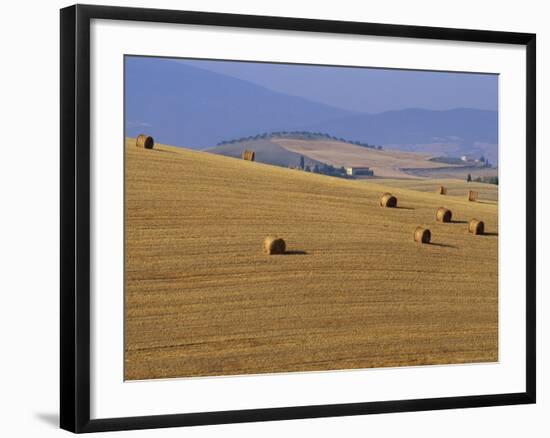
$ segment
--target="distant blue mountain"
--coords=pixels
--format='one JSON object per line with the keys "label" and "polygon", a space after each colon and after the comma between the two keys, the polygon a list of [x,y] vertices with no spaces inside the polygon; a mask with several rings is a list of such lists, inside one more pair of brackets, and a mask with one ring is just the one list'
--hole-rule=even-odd
{"label": "distant blue mountain", "polygon": [[371,114],[348,111],[294,96],[272,91],[258,85],[229,76],[190,66],[175,60],[160,63],[153,58],[126,57],[125,93],[126,136],[134,136],[143,132],[152,135],[158,142],[198,149],[216,146],[217,142],[274,131],[302,131],[321,132],[343,138],[412,151],[427,152],[437,155],[457,156],[462,154],[485,155],[495,164],[498,159],[498,112],[464,108],[441,111],[421,109],[408,109]]}
{"label": "distant blue mountain", "polygon": [[455,137],[466,143],[483,142],[496,144],[498,140],[498,113],[495,111],[460,108],[449,110],[440,111],[421,109],[408,109],[384,112],[377,114],[360,114],[326,122],[305,125],[302,129],[314,131],[324,130],[338,136],[345,136],[379,144],[396,144],[435,142],[439,139],[449,140]]}
{"label": "distant blue mountain", "polygon": [[300,125],[319,123],[358,114],[276,92],[251,83],[224,75],[185,65],[175,59],[160,63],[148,58],[127,57],[125,89],[126,135],[131,137],[145,131],[160,142],[200,149],[216,145],[221,140],[286,129]]}

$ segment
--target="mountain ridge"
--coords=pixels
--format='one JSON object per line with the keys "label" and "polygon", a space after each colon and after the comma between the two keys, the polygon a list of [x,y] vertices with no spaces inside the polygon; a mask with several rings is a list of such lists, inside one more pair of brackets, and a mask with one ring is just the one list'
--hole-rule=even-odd
{"label": "mountain ridge", "polygon": [[160,142],[185,146],[197,149],[213,146],[224,138],[251,135],[264,131],[282,130],[290,126],[306,123],[320,123],[337,118],[357,114],[351,112],[316,103],[300,97],[279,93],[243,80],[179,63],[175,61],[160,64],[141,58],[128,57],[125,61],[126,72],[125,79],[126,136],[134,136],[140,133],[144,128]]}
{"label": "mountain ridge", "polygon": [[498,111],[458,107],[446,110],[433,110],[414,107],[371,114],[345,110],[299,97],[278,92],[244,80],[170,60],[160,63],[140,57],[126,57],[125,62],[125,104],[126,136],[135,136],[144,131],[161,142],[199,149],[213,147],[221,141],[275,131],[305,131],[320,132],[395,149],[449,156],[471,155],[488,157],[492,163],[498,163]]}

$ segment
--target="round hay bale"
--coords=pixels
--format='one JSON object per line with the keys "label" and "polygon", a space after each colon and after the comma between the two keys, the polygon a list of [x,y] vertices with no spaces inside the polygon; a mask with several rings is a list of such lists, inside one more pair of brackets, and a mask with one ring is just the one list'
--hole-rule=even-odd
{"label": "round hay bale", "polygon": [[484,232],[484,222],[476,219],[472,219],[469,223],[469,232],[475,235],[482,235]]}
{"label": "round hay bale", "polygon": [[244,150],[241,155],[242,159],[245,160],[250,161],[254,161],[255,159],[255,151],[248,150]]}
{"label": "round hay bale", "polygon": [[448,209],[443,207],[439,207],[436,211],[436,221],[441,222],[450,222],[452,218],[452,214],[451,210]]}
{"label": "round hay bale", "polygon": [[271,255],[276,254],[284,254],[286,249],[286,245],[285,241],[281,238],[269,236],[264,239],[263,246],[264,253]]}
{"label": "round hay bale", "polygon": [[419,226],[415,229],[414,234],[414,241],[417,242],[425,244],[430,243],[431,237],[431,233],[429,229],[424,228],[420,226]]}
{"label": "round hay bale", "polygon": [[140,134],[136,139],[136,146],[140,148],[151,149],[153,149],[154,143],[154,139],[150,136],[148,136],[144,134]]}
{"label": "round hay bale", "polygon": [[390,193],[384,193],[380,199],[379,201],[379,205],[383,207],[394,208],[397,206],[397,198]]}

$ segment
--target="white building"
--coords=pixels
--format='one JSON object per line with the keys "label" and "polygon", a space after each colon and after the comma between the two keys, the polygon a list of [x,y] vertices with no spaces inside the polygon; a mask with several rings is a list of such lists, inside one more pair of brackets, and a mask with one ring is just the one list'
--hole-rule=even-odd
{"label": "white building", "polygon": [[374,174],[373,170],[372,170],[368,167],[345,167],[346,173],[347,175],[352,176],[373,176]]}
{"label": "white building", "polygon": [[461,161],[468,163],[476,163],[480,160],[473,157],[466,155],[464,155],[460,157]]}

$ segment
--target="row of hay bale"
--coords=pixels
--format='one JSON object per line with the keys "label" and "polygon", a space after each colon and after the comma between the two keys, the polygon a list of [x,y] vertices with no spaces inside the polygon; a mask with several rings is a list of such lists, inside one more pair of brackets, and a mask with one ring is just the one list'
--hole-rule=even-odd
{"label": "row of hay bale", "polygon": [[[436,221],[441,222],[451,222],[452,218],[452,211],[444,207],[439,207],[436,211]],[[469,221],[469,227],[468,229],[470,233],[477,235],[484,233],[484,222],[474,218]]]}
{"label": "row of hay bale", "polygon": [[[267,236],[263,242],[263,250],[265,254],[271,255],[284,254],[286,250],[286,244],[283,238],[273,236]],[[418,226],[414,231],[413,236],[414,241],[423,244],[429,244],[431,240],[431,230],[422,226]],[[452,211],[444,207],[438,207],[435,213],[435,221],[443,223],[448,223],[452,221]],[[379,203],[380,207],[393,208],[397,207],[397,198],[390,193],[386,192],[380,198]],[[468,227],[468,231],[475,235],[480,235],[484,233],[484,222],[474,218],[469,221]]]}
{"label": "row of hay bale", "polygon": [[[264,253],[271,255],[278,254],[284,254],[286,250],[286,245],[285,241],[281,238],[273,236],[269,236],[264,239],[263,245],[263,249]],[[153,149],[154,145],[154,141],[153,137],[143,134],[141,134],[136,137],[136,147],[143,149]],[[245,150],[242,154],[242,159],[249,161],[254,161],[255,157],[255,151]]]}
{"label": "row of hay bale", "polygon": [[[419,226],[415,229],[413,237],[415,242],[424,243],[430,243],[431,237],[431,232],[429,229]],[[472,219],[469,223],[468,230],[471,233],[475,235],[480,235],[484,233],[484,222],[476,219]]]}
{"label": "row of hay bale", "polygon": [[[286,245],[285,241],[281,238],[273,236],[269,236],[264,239],[263,245],[263,249],[264,253],[271,255],[278,254],[284,254],[286,250]],[[154,141],[153,137],[143,134],[141,134],[136,137],[136,147],[143,149],[153,149],[154,145]],[[249,161],[254,161],[255,157],[255,151],[245,150],[242,154],[242,159]]]}
{"label": "row of hay bale", "polygon": [[[284,254],[286,250],[286,244],[283,238],[273,236],[269,236],[264,239],[263,246],[264,253],[271,255],[280,254]],[[414,241],[426,244],[431,242],[431,230],[420,226],[414,230]],[[136,147],[144,149],[153,149],[154,145],[154,141],[153,137],[143,134],[136,136]],[[397,208],[397,199],[393,194],[386,192],[380,197],[379,206],[387,208]],[[452,211],[444,207],[439,207],[436,211],[435,218],[437,222],[451,222],[452,218]],[[473,218],[469,223],[468,231],[476,235],[484,233],[484,222]],[[254,161],[256,152],[248,150],[244,150],[242,154],[242,159],[248,161]],[[469,190],[468,198],[471,202],[477,200],[477,192]],[[448,192],[444,186],[440,186],[438,193],[444,195]]]}
{"label": "row of hay bale", "polygon": [[[436,221],[441,222],[451,222],[452,218],[452,211],[444,207],[439,207],[436,211]],[[469,227],[468,229],[470,233],[478,235],[484,233],[484,222],[474,218],[469,221]]]}
{"label": "row of hay bale", "polygon": [[[413,237],[414,241],[425,244],[430,243],[431,239],[431,231],[427,228],[419,226],[414,230]],[[449,223],[452,221],[452,212],[450,209],[443,207],[436,208],[435,217],[436,222]],[[386,192],[379,198],[379,206],[387,208],[393,208],[397,207],[397,199],[393,194]],[[484,234],[484,222],[474,218],[469,221],[468,230],[471,234],[478,235]]]}
{"label": "row of hay bale", "polygon": [[[477,201],[478,197],[478,192],[473,190],[469,190],[468,193],[468,201],[474,202]],[[447,193],[447,188],[443,186],[440,186],[437,191],[438,194],[442,195],[446,195]]]}
{"label": "row of hay bale", "polygon": [[[141,134],[136,137],[136,147],[144,149],[153,149],[154,145],[154,141],[153,137],[145,134]],[[255,161],[255,151],[249,150],[244,150],[241,155],[241,159],[248,161]]]}

